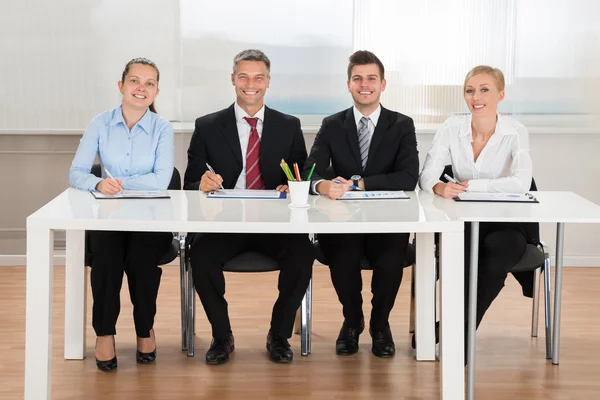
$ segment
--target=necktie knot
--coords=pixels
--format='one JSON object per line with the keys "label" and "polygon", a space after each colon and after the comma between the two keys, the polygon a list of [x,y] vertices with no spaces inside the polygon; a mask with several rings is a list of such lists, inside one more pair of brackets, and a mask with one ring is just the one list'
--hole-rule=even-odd
{"label": "necktie knot", "polygon": [[370,120],[370,118],[368,117],[364,117],[365,116],[361,117],[361,118],[360,122],[363,126],[368,127],[368,123]]}
{"label": "necktie knot", "polygon": [[257,124],[258,118],[254,117],[244,117],[244,118],[252,128],[256,128]]}

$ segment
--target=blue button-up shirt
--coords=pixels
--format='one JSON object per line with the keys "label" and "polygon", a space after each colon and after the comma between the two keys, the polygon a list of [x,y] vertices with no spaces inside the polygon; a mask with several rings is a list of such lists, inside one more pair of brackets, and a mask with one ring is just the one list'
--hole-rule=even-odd
{"label": "blue button-up shirt", "polygon": [[[80,142],[69,172],[69,184],[76,188],[93,191],[101,180],[107,177],[105,168],[117,179],[122,179],[124,189],[141,190],[166,189],[170,183],[174,166],[174,134],[172,125],[169,121],[148,110],[140,120],[129,130],[126,125],[122,113],[122,109],[120,105],[115,109],[100,114],[93,119],[88,126]],[[90,173],[97,154],[102,168],[102,178],[97,177]]]}

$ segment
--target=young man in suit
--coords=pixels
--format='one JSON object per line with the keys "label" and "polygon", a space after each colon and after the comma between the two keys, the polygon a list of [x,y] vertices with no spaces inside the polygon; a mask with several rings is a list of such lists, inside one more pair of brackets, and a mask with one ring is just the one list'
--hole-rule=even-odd
{"label": "young man in suit", "polygon": [[[197,119],[188,152],[188,164],[184,179],[184,189],[208,192],[219,189],[222,184],[225,189],[274,189],[287,192],[287,179],[280,166],[280,160],[284,159],[291,165],[296,162],[302,169],[307,154],[299,119],[279,112],[264,106],[264,96],[270,82],[270,61],[261,50],[245,50],[235,56],[231,78],[236,94],[236,102],[227,108]],[[274,305],[267,343],[270,359],[275,362],[290,362],[294,357],[287,339],[292,335],[295,316],[311,277],[314,258],[314,250],[306,234],[196,234],[192,240],[191,248],[189,252],[195,286],[212,327],[213,340],[206,354],[206,363],[211,364],[225,363],[234,349],[234,343],[225,294],[224,264],[239,254],[250,250],[262,253],[278,261],[280,268],[278,287],[279,296]],[[216,173],[209,172],[208,163]]]}
{"label": "young man in suit", "polygon": [[[349,57],[347,86],[354,100],[354,106],[324,119],[305,165],[304,174],[316,163],[311,183],[313,193],[327,196],[332,199],[339,199],[353,184],[363,190],[414,190],[418,179],[419,165],[414,123],[411,118],[380,106],[380,94],[385,90],[384,67],[380,60],[370,51],[357,51]],[[373,354],[379,357],[392,357],[395,353],[395,346],[388,321],[401,281],[409,234],[319,234],[319,244],[329,264],[332,281],[343,308],[344,322],[336,342],[336,354],[349,355],[358,352],[359,335],[363,330],[361,258],[366,257],[373,270],[371,289],[373,294],[370,327]],[[331,165],[339,183],[324,179],[325,170]]]}

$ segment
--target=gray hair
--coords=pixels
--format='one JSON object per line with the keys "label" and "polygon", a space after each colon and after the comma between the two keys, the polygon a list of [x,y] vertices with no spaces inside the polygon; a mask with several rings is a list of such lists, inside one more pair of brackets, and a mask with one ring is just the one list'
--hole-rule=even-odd
{"label": "gray hair", "polygon": [[236,70],[237,66],[240,61],[261,61],[265,63],[267,71],[267,76],[270,76],[270,61],[268,57],[261,50],[253,49],[246,49],[237,54],[234,58],[233,71],[234,76],[237,72]]}

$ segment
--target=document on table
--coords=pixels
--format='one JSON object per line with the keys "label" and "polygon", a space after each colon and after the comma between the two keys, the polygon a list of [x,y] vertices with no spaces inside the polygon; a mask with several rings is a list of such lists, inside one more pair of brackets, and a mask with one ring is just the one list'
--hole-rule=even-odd
{"label": "document on table", "polygon": [[91,192],[93,196],[97,199],[146,199],[167,198],[171,198],[167,190],[125,190],[116,194],[110,195],[94,191]]}
{"label": "document on table", "polygon": [[475,202],[502,202],[525,203],[539,203],[535,197],[529,193],[488,193],[468,192],[464,192],[460,194],[454,200],[458,201]]}
{"label": "document on table", "polygon": [[227,190],[219,190],[210,192],[207,194],[207,198],[225,198],[248,199],[284,199],[287,197],[285,193],[280,192],[276,190],[254,190],[234,189],[230,190],[226,189]]}
{"label": "document on table", "polygon": [[409,199],[409,196],[406,195],[404,191],[348,191],[338,200],[364,200],[387,199]]}

